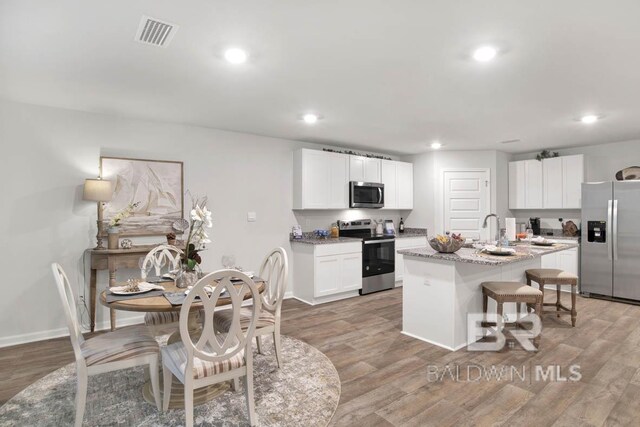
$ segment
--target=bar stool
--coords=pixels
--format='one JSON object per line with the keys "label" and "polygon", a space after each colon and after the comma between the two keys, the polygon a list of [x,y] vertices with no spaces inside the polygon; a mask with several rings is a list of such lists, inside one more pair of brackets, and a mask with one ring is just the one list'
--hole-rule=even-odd
{"label": "bar stool", "polygon": [[[543,292],[530,286],[517,282],[490,281],[481,283],[483,295],[483,313],[486,317],[489,297],[495,300],[497,304],[497,315],[503,317],[503,304],[506,302],[516,303],[518,312],[518,321],[520,313],[520,305],[524,303],[530,308],[534,308],[536,313],[541,313],[543,302]],[[539,347],[540,334],[534,340],[534,346]]]}
{"label": "bar stool", "polygon": [[[578,276],[559,269],[530,269],[525,271],[528,285],[531,286],[531,282],[536,282],[542,292],[546,284],[556,285],[556,289],[557,299],[555,303],[543,303],[543,306],[555,306],[557,310],[543,310],[543,313],[556,313],[557,317],[561,315],[571,315],[571,321],[572,327],[575,327],[577,314],[576,307],[576,300],[578,280]],[[571,309],[564,306],[561,301],[561,285],[571,285]]]}

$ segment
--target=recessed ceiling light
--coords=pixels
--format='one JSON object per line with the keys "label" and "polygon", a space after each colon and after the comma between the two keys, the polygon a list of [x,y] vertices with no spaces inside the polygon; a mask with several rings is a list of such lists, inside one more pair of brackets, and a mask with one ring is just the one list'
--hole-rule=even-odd
{"label": "recessed ceiling light", "polygon": [[432,143],[431,146],[432,149],[440,149],[442,147],[442,143],[441,143],[437,141],[436,141]]}
{"label": "recessed ceiling light", "polygon": [[473,57],[476,61],[481,62],[486,62],[490,61],[496,57],[497,53],[497,49],[491,46],[484,46],[477,49],[473,52]]}
{"label": "recessed ceiling light", "polygon": [[320,116],[316,114],[312,113],[307,113],[302,116],[302,119],[305,123],[310,124],[315,124],[320,118]]}
{"label": "recessed ceiling light", "polygon": [[229,48],[224,52],[224,56],[227,61],[233,64],[241,64],[246,62],[248,57],[247,52],[242,49],[238,48]]}
{"label": "recessed ceiling light", "polygon": [[591,124],[597,122],[599,119],[600,118],[596,115],[591,115],[593,114],[589,115],[586,115],[580,118],[580,121],[585,124]]}

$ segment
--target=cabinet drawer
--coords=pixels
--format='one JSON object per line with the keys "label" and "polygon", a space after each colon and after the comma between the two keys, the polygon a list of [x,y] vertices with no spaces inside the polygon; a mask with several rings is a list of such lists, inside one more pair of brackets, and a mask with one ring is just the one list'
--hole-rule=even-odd
{"label": "cabinet drawer", "polygon": [[426,236],[419,236],[421,237],[396,238],[395,244],[396,250],[402,249],[413,248],[417,247],[426,246],[427,244]]}
{"label": "cabinet drawer", "polygon": [[315,245],[314,252],[315,256],[325,256],[345,254],[356,253],[362,253],[362,244],[359,240],[354,242],[341,243],[327,244],[321,244]]}

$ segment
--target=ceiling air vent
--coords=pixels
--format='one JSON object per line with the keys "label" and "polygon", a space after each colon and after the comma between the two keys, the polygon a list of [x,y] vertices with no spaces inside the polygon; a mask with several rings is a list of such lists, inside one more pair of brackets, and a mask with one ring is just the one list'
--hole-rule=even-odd
{"label": "ceiling air vent", "polygon": [[136,36],[136,41],[146,44],[162,47],[166,47],[169,43],[179,28],[177,25],[161,21],[151,17],[143,16],[140,22]]}

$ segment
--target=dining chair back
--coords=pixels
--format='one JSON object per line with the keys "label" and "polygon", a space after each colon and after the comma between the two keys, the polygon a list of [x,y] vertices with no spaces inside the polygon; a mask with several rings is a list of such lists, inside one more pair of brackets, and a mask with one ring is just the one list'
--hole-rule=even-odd
{"label": "dining chair back", "polygon": [[288,261],[286,251],[280,247],[275,249],[269,254],[265,258],[260,269],[259,277],[265,280],[266,290],[261,294],[262,308],[271,312],[279,314],[283,299],[286,291],[288,275]]}
{"label": "dining chair back", "polygon": [[162,268],[165,264],[169,271],[178,269],[180,267],[181,259],[183,252],[181,249],[171,245],[159,245],[153,249],[146,255],[141,268],[141,276],[144,280],[146,277],[146,271],[154,268],[156,276],[160,276],[162,272]]}
{"label": "dining chair back", "polygon": [[85,341],[81,331],[77,316],[77,310],[76,301],[67,276],[62,267],[58,263],[53,263],[51,267],[57,287],[62,303],[73,349],[76,361],[84,359],[82,354],[81,347]]}
{"label": "dining chair back", "polygon": [[[186,426],[193,426],[193,399],[194,389],[224,381],[232,380],[236,390],[238,378],[244,377],[250,425],[255,425],[255,415],[253,391],[253,358],[251,343],[255,330],[260,307],[260,295],[254,281],[245,274],[235,270],[221,270],[209,274],[200,279],[189,292],[182,304],[179,325],[181,341],[162,348],[165,391],[163,409],[168,409],[171,390],[172,374],[184,384]],[[222,334],[214,329],[214,317],[221,312],[230,313],[232,321],[227,332]],[[252,298],[255,303],[249,308],[251,312],[250,322],[243,332],[240,313],[245,296]],[[200,314],[204,319],[200,327],[195,327],[191,318],[194,303],[201,305]],[[222,311],[216,311],[217,302],[223,293],[230,299],[229,309]]]}
{"label": "dining chair back", "polygon": [[139,366],[146,366],[149,370],[153,394],[157,408],[161,409],[159,378],[159,348],[158,344],[145,327],[134,326],[120,329],[85,340],[81,332],[78,320],[75,299],[67,276],[60,264],[54,263],[51,266],[62,303],[76,360],[76,369],[77,381],[75,427],[82,426],[85,410],[89,376]]}

